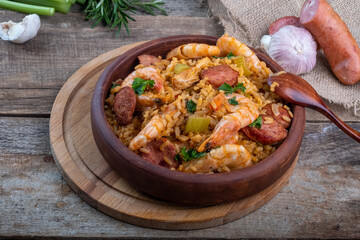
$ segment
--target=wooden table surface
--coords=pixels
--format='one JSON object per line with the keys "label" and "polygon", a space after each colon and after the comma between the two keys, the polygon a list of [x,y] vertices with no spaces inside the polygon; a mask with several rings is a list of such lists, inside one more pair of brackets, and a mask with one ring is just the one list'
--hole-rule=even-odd
{"label": "wooden table surface", "polygon": [[[140,15],[136,17],[137,22],[130,24],[131,35],[122,34],[119,38],[115,38],[115,33],[102,26],[90,29],[91,23],[85,21],[79,7],[75,6],[69,15],[60,14],[50,17],[42,17],[42,28],[37,37],[25,44],[19,45],[3,41],[0,44],[0,238],[18,237],[61,238],[83,237],[131,238],[175,238],[179,239],[246,238],[360,238],[360,145],[339,130],[335,125],[311,110],[307,110],[307,122],[298,163],[289,182],[273,200],[255,212],[241,219],[222,226],[197,231],[167,231],[142,228],[119,221],[105,215],[91,207],[74,193],[62,178],[52,158],[49,143],[49,120],[52,104],[58,92],[66,80],[80,67],[98,55],[127,44],[177,34],[200,34],[220,36],[224,31],[218,20],[209,17],[209,8],[204,2],[200,8],[197,2],[192,0],[169,1],[165,6],[170,16],[156,16]],[[350,112],[341,111],[340,106],[331,106],[352,127],[360,131],[360,118],[352,116]],[[9,20],[20,21],[24,16],[23,14],[0,10],[0,22]]]}

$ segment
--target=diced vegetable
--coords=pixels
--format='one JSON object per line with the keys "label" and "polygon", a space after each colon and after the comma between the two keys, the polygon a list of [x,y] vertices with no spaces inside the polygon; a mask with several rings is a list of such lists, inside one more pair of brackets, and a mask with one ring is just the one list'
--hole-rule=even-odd
{"label": "diced vegetable", "polygon": [[252,123],[248,125],[251,127],[255,127],[259,129],[261,128],[262,124],[262,117],[260,116]]}
{"label": "diced vegetable", "polygon": [[213,98],[210,103],[210,107],[215,111],[218,111],[222,105],[224,100],[224,98],[223,94],[219,94]]}
{"label": "diced vegetable", "polygon": [[186,102],[186,105],[188,112],[193,113],[196,111],[196,107],[197,105],[194,101],[190,100]]}
{"label": "diced vegetable", "polygon": [[187,64],[179,63],[175,65],[174,70],[175,74],[178,74],[190,68]]}
{"label": "diced vegetable", "polygon": [[244,56],[240,56],[238,57],[233,59],[234,63],[239,67],[242,67],[244,72],[244,76],[247,77],[249,77],[252,73],[252,72],[248,67],[246,63],[245,58]]}
{"label": "diced vegetable", "polygon": [[205,132],[208,128],[210,121],[210,119],[203,117],[198,117],[190,116],[187,120],[185,128],[185,133],[192,132],[196,132],[200,133]]}
{"label": "diced vegetable", "polygon": [[192,149],[186,150],[186,148],[184,147],[180,149],[180,153],[179,153],[175,156],[175,160],[180,161],[186,162],[191,160],[193,159],[200,158],[206,155],[206,152],[197,152],[196,150]]}

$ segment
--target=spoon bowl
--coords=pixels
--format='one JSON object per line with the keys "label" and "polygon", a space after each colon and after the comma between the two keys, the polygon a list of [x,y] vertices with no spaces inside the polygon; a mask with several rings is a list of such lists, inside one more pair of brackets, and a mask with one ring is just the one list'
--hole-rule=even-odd
{"label": "spoon bowl", "polygon": [[335,115],[326,105],[322,100],[314,88],[306,81],[302,78],[296,75],[289,73],[284,72],[280,72],[272,75],[267,79],[267,82],[270,86],[275,83],[276,85],[275,89],[275,93],[285,100],[292,103],[302,106],[311,108],[323,114],[339,127],[343,131],[355,140],[360,143],[360,133],[356,131],[346,124]]}

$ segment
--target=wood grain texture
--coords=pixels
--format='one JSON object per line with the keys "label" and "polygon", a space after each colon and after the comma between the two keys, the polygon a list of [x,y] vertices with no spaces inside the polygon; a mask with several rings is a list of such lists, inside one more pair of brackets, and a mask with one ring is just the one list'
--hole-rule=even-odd
{"label": "wood grain texture", "polygon": [[[0,117],[0,174],[1,178],[0,193],[0,207],[1,211],[0,226],[0,236],[22,236],[103,237],[186,238],[213,239],[222,238],[233,239],[241,237],[246,238],[279,238],[283,237],[294,238],[298,237],[305,238],[360,238],[360,183],[359,176],[360,168],[358,154],[360,150],[360,146],[339,130],[333,123],[307,123],[298,163],[288,184],[268,204],[251,214],[241,219],[225,225],[209,229],[189,231],[166,231],[140,228],[118,221],[99,212],[80,199],[68,186],[62,178],[50,154],[50,148],[48,138],[48,119],[44,118]],[[352,128],[360,130],[360,123],[349,123]],[[14,126],[22,126],[22,130],[11,133]],[[342,146],[341,150],[335,146]]]}
{"label": "wood grain texture", "polygon": [[[41,17],[43,26],[36,38],[26,43],[21,45],[0,41],[0,115],[36,115],[49,116],[53,102],[62,85],[77,69],[96,56],[121,46],[135,42],[149,40],[170,35],[185,34],[200,34],[218,36],[223,34],[223,28],[216,19],[206,17],[209,9],[206,3],[204,7],[198,8],[199,1],[187,0],[170,1],[166,4],[166,8],[172,17],[160,16],[155,17],[144,15],[137,16],[136,23],[130,24],[131,35],[121,35],[118,39],[107,27],[99,26],[92,30],[90,22],[84,20],[84,16],[80,11],[80,6],[74,6],[71,13],[67,15],[57,13],[51,17]],[[353,115],[353,110],[345,110],[340,105],[328,105],[343,120],[360,122],[360,118]],[[24,14],[0,10],[0,18],[2,22],[10,19],[20,22]],[[325,117],[310,110],[307,115],[307,119],[311,121],[325,121]]]}
{"label": "wood grain texture", "polygon": [[[0,115],[20,114],[49,115],[57,93],[66,80],[78,69],[93,58],[103,53],[130,43],[154,39],[170,35],[189,34],[198,34],[220,36],[224,31],[215,19],[200,17],[189,17],[183,16],[173,17],[140,15],[136,17],[136,24],[130,24],[131,35],[121,35],[118,39],[107,27],[99,26],[92,29],[90,22],[84,21],[84,15],[77,13],[71,13],[65,16],[59,13],[52,17],[43,17],[41,30],[36,38],[22,45],[0,41]],[[18,13],[6,11],[0,11],[0,19],[22,20]]]}
{"label": "wood grain texture", "polygon": [[[47,239],[51,236],[58,238],[122,238],[144,239],[153,238],[199,239],[278,238],[360,238],[359,145],[314,110],[307,109],[307,123],[298,164],[289,182],[276,197],[262,208],[240,220],[210,229],[190,231],[169,231],[146,229],[121,222],[105,215],[91,207],[72,192],[61,176],[51,156],[48,132],[49,115],[53,101],[64,82],[82,65],[100,54],[126,44],[173,34],[177,32],[212,35],[217,36],[223,33],[223,28],[219,25],[217,20],[204,18],[208,9],[196,8],[197,1],[189,0],[169,1],[171,5],[170,17],[160,17],[154,22],[154,17],[142,16],[129,27],[135,34],[118,38],[105,27],[90,28],[90,23],[85,21],[78,8],[68,15],[57,14],[53,17],[42,17],[43,26],[39,35],[33,40],[23,45],[17,45],[1,41],[0,46],[0,216],[0,238],[37,236]],[[341,118],[350,122],[350,126],[360,132],[360,117],[353,117],[353,110],[345,110],[338,105],[328,105]],[[9,12],[0,10],[0,21],[21,20],[25,14]],[[5,116],[37,116],[35,117],[7,117]],[[182,23],[182,27],[178,29],[178,23]],[[155,24],[161,28],[151,28]],[[150,28],[144,30],[142,26]]]}

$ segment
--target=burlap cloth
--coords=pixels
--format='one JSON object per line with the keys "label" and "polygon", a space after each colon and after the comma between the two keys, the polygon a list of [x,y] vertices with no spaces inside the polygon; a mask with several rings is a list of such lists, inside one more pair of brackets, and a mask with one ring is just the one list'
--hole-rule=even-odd
{"label": "burlap cloth", "polygon": [[[283,16],[299,16],[301,8],[305,0],[208,0],[210,8],[214,16],[218,17],[225,28],[225,32],[252,47],[259,48],[261,37],[268,33],[268,29],[271,23]],[[322,97],[332,103],[340,104],[347,108],[360,108],[360,82],[351,86],[345,86],[338,81],[332,73],[325,57],[322,51],[318,51],[316,67],[309,73],[300,75],[311,84]],[[360,41],[360,0],[328,0],[332,7],[341,17],[347,25],[359,45]]]}

